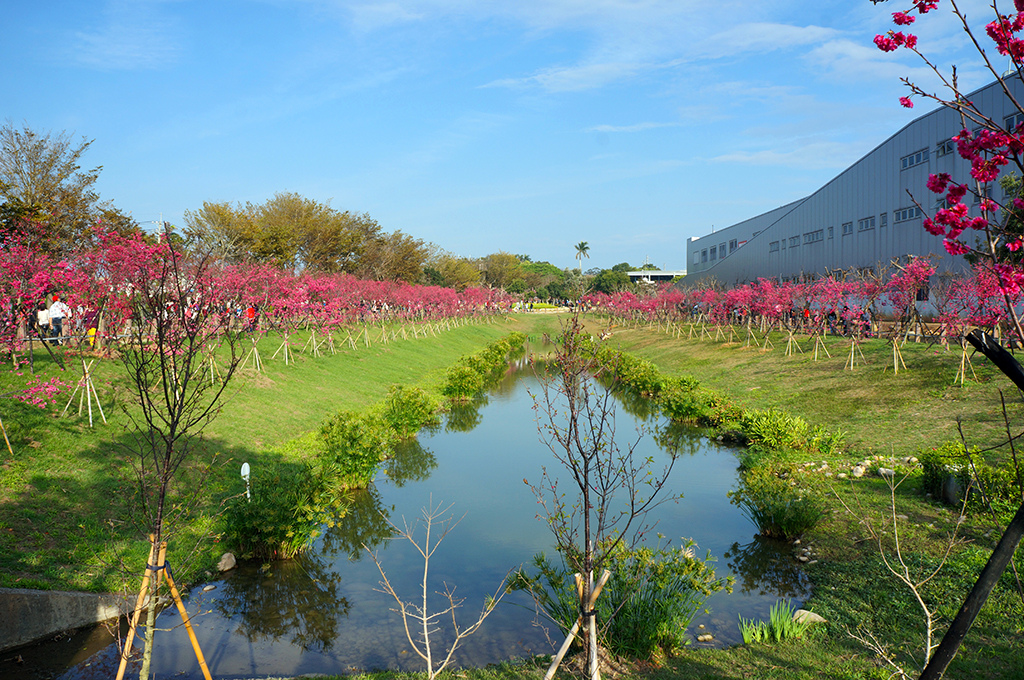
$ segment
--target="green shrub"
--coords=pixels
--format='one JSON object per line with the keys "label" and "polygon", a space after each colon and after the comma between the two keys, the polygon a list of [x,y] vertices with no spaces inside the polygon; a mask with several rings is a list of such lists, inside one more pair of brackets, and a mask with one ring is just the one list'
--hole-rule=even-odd
{"label": "green shrub", "polygon": [[421,388],[413,387],[393,386],[384,402],[381,412],[385,420],[395,432],[398,438],[403,440],[415,436],[421,428],[436,426],[439,422],[438,412],[442,406],[439,400]]}
{"label": "green shrub", "polygon": [[[603,644],[616,654],[640,658],[649,658],[687,645],[686,630],[696,614],[700,612],[706,597],[723,589],[731,589],[732,580],[716,577],[710,554],[702,560],[693,556],[693,542],[677,548],[617,548],[610,556],[605,566],[612,574],[597,601],[597,619]],[[561,562],[553,564],[542,553],[533,559],[537,573],[532,576],[520,571],[511,580],[512,589],[529,590],[547,613],[566,633],[579,614],[579,605],[572,577]]]}
{"label": "green shrub", "polygon": [[251,498],[247,499],[244,494],[230,500],[224,514],[224,539],[242,559],[260,559],[291,558],[312,544],[325,524],[329,526],[340,512],[341,497],[330,479],[325,477],[312,465],[304,463],[299,465],[255,466],[251,473]]}
{"label": "green shrub", "polygon": [[454,400],[469,400],[483,389],[484,383],[484,377],[470,366],[463,364],[456,364],[448,369],[441,391],[444,396]]}
{"label": "green shrub", "polygon": [[1001,508],[1009,501],[1019,497],[1018,477],[1011,466],[998,467],[986,464],[976,446],[967,452],[960,441],[949,441],[934,449],[919,452],[919,460],[922,470],[922,489],[936,498],[943,498],[943,487],[948,476],[954,475],[961,489],[971,488],[967,506],[971,511],[984,508],[986,497]]}
{"label": "green shrub", "polygon": [[319,463],[324,472],[334,475],[348,488],[364,488],[372,480],[380,462],[392,455],[397,435],[380,413],[368,412],[341,411],[326,421],[320,429],[323,445]]}
{"label": "green shrub", "polygon": [[528,337],[524,333],[513,332],[473,354],[462,357],[456,364],[449,368],[441,388],[441,393],[450,399],[458,401],[469,400],[489,385],[497,382],[503,374],[508,362],[509,355],[522,347]]}
{"label": "green shrub", "polygon": [[757,466],[750,469],[745,473],[739,490],[730,492],[730,502],[736,505],[758,528],[759,533],[765,537],[789,540],[796,538],[817,525],[827,514],[827,508],[823,499],[815,490],[797,487],[787,479],[781,478],[776,470],[765,466]]}
{"label": "green shrub", "polygon": [[739,428],[748,439],[751,446],[772,450],[795,449],[806,448],[809,428],[805,420],[799,417],[792,416],[782,411],[774,409],[766,410],[754,410],[744,413],[739,420]]}

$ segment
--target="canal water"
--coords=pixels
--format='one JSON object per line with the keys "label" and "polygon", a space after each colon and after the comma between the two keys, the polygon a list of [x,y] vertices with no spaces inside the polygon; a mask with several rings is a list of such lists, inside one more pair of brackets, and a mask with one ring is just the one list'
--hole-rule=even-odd
{"label": "canal water", "polygon": [[[417,601],[424,560],[405,539],[391,539],[388,520],[400,526],[415,521],[426,507],[442,506],[459,520],[430,560],[430,593],[452,586],[465,601],[458,617],[469,624],[512,567],[527,566],[538,551],[554,555],[552,535],[538,513],[542,508],[525,480],[537,484],[545,467],[556,475],[560,466],[539,438],[533,397],[543,388],[529,368],[522,366],[476,403],[455,409],[437,431],[423,432],[383,466],[373,486],[358,494],[345,517],[321,537],[309,552],[296,560],[243,565],[190,594],[188,607],[210,670],[215,678],[250,678],[379,669],[422,670],[423,662],[411,650],[393,600],[379,591],[380,574],[364,545],[374,551],[393,585],[409,601]],[[767,618],[768,609],[781,598],[801,601],[808,596],[808,585],[788,545],[755,538],[756,528],[729,501],[726,493],[738,485],[736,452],[691,431],[674,432],[678,456],[663,494],[684,497],[658,506],[647,519],[658,522],[655,531],[674,546],[693,538],[699,556],[711,551],[719,574],[736,576],[733,593],[718,593],[704,602],[708,612],[695,618],[690,633],[711,633],[718,647],[741,642],[737,616]],[[523,593],[511,593],[456,653],[457,666],[477,666],[551,651],[559,631],[538,626],[532,601]],[[160,614],[153,665],[156,678],[202,678],[201,672],[174,607]],[[653,431],[667,424],[645,412],[645,402],[618,395],[617,432],[621,446],[642,435],[635,455],[650,458],[656,472],[671,462],[671,454],[656,443]],[[66,667],[37,671],[34,676],[79,680],[113,677],[117,662],[117,646],[107,645],[86,658],[69,656]],[[19,677],[33,677],[26,667]],[[432,607],[442,603],[432,594]]]}

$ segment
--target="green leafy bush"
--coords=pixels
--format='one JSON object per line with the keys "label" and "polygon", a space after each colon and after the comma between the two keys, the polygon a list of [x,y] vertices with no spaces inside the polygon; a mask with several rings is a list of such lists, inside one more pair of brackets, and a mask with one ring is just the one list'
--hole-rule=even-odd
{"label": "green leafy bush", "polygon": [[367,412],[341,411],[330,418],[320,428],[323,445],[319,460],[322,469],[334,475],[348,488],[364,488],[372,479],[380,462],[392,455],[397,435],[379,412]]}
{"label": "green leafy bush", "polygon": [[448,369],[441,391],[444,396],[454,400],[469,400],[483,389],[484,383],[484,377],[470,366],[463,364],[456,364]]}
{"label": "green leafy bush", "polygon": [[739,428],[748,439],[751,446],[764,448],[770,450],[801,449],[806,447],[809,429],[808,424],[802,419],[776,409],[766,409],[745,412],[739,420]]}
{"label": "green leafy bush", "polygon": [[495,383],[504,373],[510,355],[523,346],[527,338],[524,333],[514,332],[497,340],[478,352],[463,357],[449,369],[440,390],[442,394],[452,400],[461,401],[469,400],[490,384]]}
{"label": "green leafy bush", "polygon": [[751,468],[745,473],[739,490],[730,492],[730,499],[757,527],[761,536],[789,540],[798,537],[818,524],[828,513],[824,499],[814,490],[796,486],[788,479],[783,479],[772,467],[758,466]]}
{"label": "green leafy bush", "polygon": [[[723,589],[731,589],[731,580],[716,577],[710,554],[702,560],[693,556],[694,543],[688,542],[679,548],[671,549],[666,547],[629,549],[621,547],[612,553],[606,567],[612,574],[597,601],[597,619],[603,644],[616,654],[640,658],[648,658],[678,649],[687,644],[686,630],[708,596]],[[530,591],[546,613],[566,632],[579,615],[579,605],[572,577],[561,562],[554,564],[541,554],[534,557],[535,575],[520,571],[511,578],[511,588]]]}
{"label": "green leafy bush", "polygon": [[1011,465],[1000,467],[993,466],[983,461],[980,451],[974,446],[968,453],[960,441],[949,441],[936,448],[919,452],[919,460],[922,470],[922,489],[937,498],[943,498],[943,487],[948,477],[953,475],[962,490],[972,489],[968,499],[968,509],[977,510],[984,507],[986,497],[1002,508],[1007,502],[1020,496],[1018,476]]}
{"label": "green leafy bush", "polygon": [[395,432],[398,438],[403,440],[415,436],[421,428],[436,426],[439,422],[438,412],[441,407],[440,401],[421,388],[413,387],[393,386],[384,402],[381,412],[385,420]]}
{"label": "green leafy bush", "polygon": [[343,497],[329,471],[310,464],[299,464],[266,466],[255,466],[251,473],[251,498],[241,495],[230,500],[225,511],[223,537],[242,559],[261,559],[291,558],[312,544],[324,525],[332,525],[334,520],[343,510]]}

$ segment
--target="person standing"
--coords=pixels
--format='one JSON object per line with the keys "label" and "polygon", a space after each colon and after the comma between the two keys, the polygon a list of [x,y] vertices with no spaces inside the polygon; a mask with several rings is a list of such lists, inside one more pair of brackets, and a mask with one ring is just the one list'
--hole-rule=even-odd
{"label": "person standing", "polygon": [[55,344],[63,344],[62,340],[63,330],[63,319],[71,317],[71,309],[61,300],[59,295],[53,295],[53,304],[50,306],[49,313],[52,336]]}
{"label": "person standing", "polygon": [[50,317],[48,308],[44,302],[39,302],[37,306],[36,315],[36,324],[39,337],[44,338],[49,336],[51,331],[50,326]]}

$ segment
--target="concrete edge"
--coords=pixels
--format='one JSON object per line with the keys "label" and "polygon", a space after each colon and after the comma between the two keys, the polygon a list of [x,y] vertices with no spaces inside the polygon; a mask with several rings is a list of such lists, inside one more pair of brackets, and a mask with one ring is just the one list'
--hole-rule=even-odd
{"label": "concrete edge", "polygon": [[118,617],[130,611],[134,604],[122,596],[94,593],[0,588],[0,651],[24,645],[64,631],[75,629]]}

